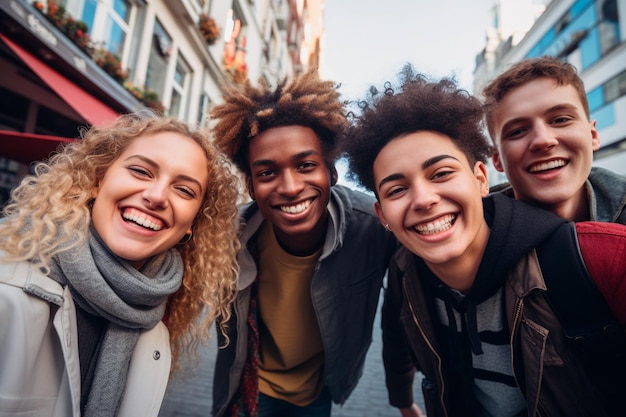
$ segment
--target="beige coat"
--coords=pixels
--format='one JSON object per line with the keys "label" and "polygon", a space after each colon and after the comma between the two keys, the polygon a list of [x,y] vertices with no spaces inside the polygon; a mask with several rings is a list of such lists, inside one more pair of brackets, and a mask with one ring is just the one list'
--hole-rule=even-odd
{"label": "beige coat", "polygon": [[[18,416],[23,417],[80,417],[80,373],[77,340],[76,310],[68,289],[63,287],[34,268],[27,262],[0,264],[0,417]],[[169,376],[171,361],[168,330],[162,322],[152,329],[142,332],[133,353],[124,397],[117,417],[157,417],[165,392]]]}

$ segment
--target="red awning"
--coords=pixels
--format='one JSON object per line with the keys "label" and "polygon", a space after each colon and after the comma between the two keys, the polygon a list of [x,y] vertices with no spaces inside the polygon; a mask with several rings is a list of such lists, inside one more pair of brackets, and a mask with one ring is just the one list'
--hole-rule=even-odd
{"label": "red awning", "polygon": [[98,125],[107,121],[114,120],[119,114],[96,98],[76,85],[71,81],[60,74],[24,49],[0,33],[0,38],[28,66],[58,95],[66,102],[91,125]]}
{"label": "red awning", "polygon": [[34,161],[45,159],[61,145],[67,143],[74,141],[74,139],[52,136],[0,130],[0,157],[5,157],[23,163],[27,165]]}

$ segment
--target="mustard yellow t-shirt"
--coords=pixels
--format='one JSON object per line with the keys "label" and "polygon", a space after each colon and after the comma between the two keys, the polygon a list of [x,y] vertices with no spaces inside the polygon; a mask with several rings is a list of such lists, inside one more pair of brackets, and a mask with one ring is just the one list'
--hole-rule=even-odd
{"label": "mustard yellow t-shirt", "polygon": [[260,269],[258,293],[260,318],[259,322],[260,342],[259,389],[263,394],[286,401],[299,406],[306,406],[318,397],[323,387],[322,380],[324,353],[319,327],[311,299],[310,287],[316,263],[321,253],[321,249],[311,256],[301,257],[290,255],[281,248],[276,238],[271,224],[265,222],[260,231],[258,241]]}

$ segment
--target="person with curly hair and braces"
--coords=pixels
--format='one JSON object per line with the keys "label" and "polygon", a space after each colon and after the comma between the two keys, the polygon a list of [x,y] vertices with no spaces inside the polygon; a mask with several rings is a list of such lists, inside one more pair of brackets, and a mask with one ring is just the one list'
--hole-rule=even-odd
{"label": "person with curly hair and braces", "polygon": [[365,357],[371,342],[373,324],[382,283],[390,257],[397,246],[395,238],[382,227],[375,216],[373,196],[337,184],[337,172],[334,165],[338,155],[338,139],[348,124],[344,105],[333,82],[321,80],[314,69],[291,80],[284,79],[273,88],[263,81],[254,87],[250,81],[225,89],[223,103],[214,107],[210,115],[215,122],[212,133],[217,146],[225,152],[244,175],[251,201],[241,208],[242,225],[241,238],[239,292],[227,325],[231,342],[228,347],[219,349],[214,373],[213,416],[287,416],[291,417],[330,416],[333,403],[344,403],[362,375]]}
{"label": "person with curly hair and braces", "polygon": [[[593,354],[601,364],[605,357],[593,349],[581,351],[565,331],[566,324],[552,302],[555,290],[565,299],[570,293],[567,287],[571,276],[565,273],[548,282],[543,268],[559,250],[573,238],[578,249],[560,257],[567,264],[579,263],[589,272],[589,290],[596,290],[604,298],[614,320],[607,332],[624,343],[626,318],[626,226],[604,222],[571,223],[553,213],[499,193],[489,194],[485,162],[492,152],[483,128],[483,108],[479,100],[457,86],[455,79],[447,78],[432,81],[406,66],[400,83],[364,100],[361,111],[343,145],[350,164],[349,176],[377,195],[376,211],[382,224],[389,228],[402,244],[390,266],[382,316],[383,356],[389,399],[403,417],[414,417],[422,415],[411,394],[416,367],[423,375],[421,385],[428,417],[487,416],[511,417],[530,416],[623,416],[623,396],[626,383],[624,351],[608,358],[607,378],[595,379],[596,368],[589,370],[587,356]],[[588,318],[578,316],[574,324],[583,326]],[[557,280],[568,280],[562,287]],[[543,245],[549,238],[552,245]]]}
{"label": "person with curly hair and braces", "polygon": [[60,417],[157,417],[170,375],[181,368],[183,354],[194,361],[198,344],[208,338],[216,316],[229,318],[231,304],[236,294],[239,182],[227,159],[210,141],[208,129],[197,129],[179,120],[142,113],[123,115],[110,123],[89,129],[82,137],[35,166],[35,175],[27,176],[13,192],[0,223],[0,415],[30,415]]}

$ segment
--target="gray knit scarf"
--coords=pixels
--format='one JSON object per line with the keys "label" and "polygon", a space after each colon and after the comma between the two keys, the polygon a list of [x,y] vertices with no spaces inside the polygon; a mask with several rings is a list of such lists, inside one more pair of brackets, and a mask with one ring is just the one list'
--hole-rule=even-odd
{"label": "gray knit scarf", "polygon": [[151,259],[141,270],[136,270],[109,250],[92,226],[87,240],[82,248],[61,253],[54,257],[49,276],[60,284],[69,286],[74,302],[87,312],[106,319],[109,323],[104,335],[99,357],[96,364],[92,385],[83,415],[85,417],[112,417],[116,415],[125,389],[128,370],[132,353],[141,329],[150,329],[159,323],[165,311],[168,296],[174,293],[181,286],[184,267],[178,250],[172,249]]}

